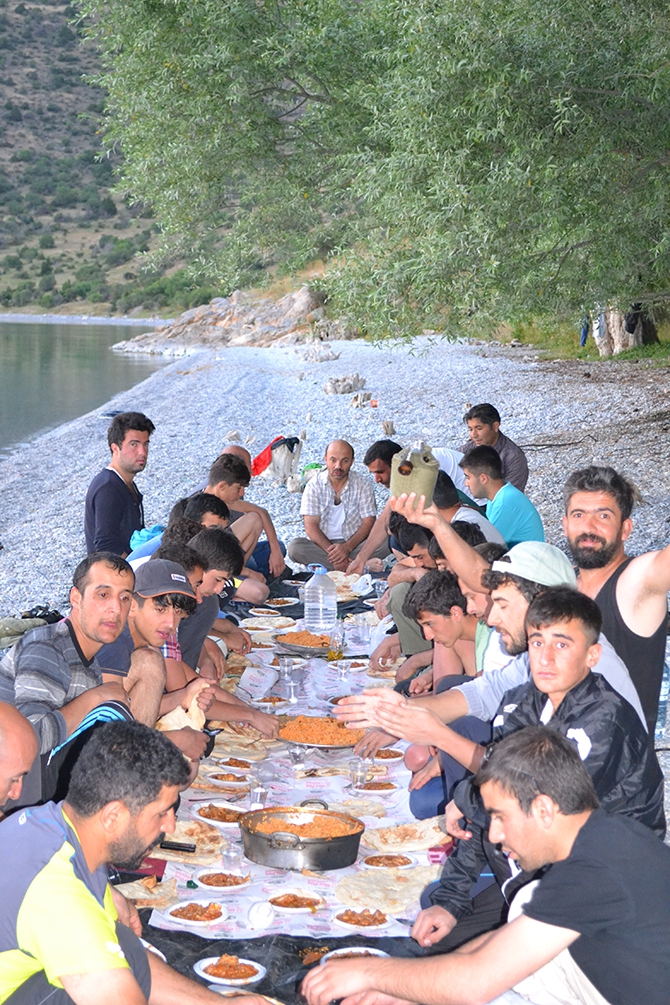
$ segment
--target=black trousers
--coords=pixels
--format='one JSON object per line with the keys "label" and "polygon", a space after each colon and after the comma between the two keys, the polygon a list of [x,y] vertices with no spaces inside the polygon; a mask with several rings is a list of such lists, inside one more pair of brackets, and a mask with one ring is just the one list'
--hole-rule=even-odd
{"label": "black trousers", "polygon": [[[35,974],[24,983],[5,1001],[5,1005],[74,1005],[73,1001],[64,989],[55,987],[47,981],[46,974],[42,971]],[[117,922],[116,927],[118,941],[124,953],[129,966],[147,1001],[149,1000],[151,988],[151,977],[146,950],[139,939],[129,928]]]}
{"label": "black trousers", "polygon": [[425,955],[443,954],[454,950],[480,935],[498,928],[506,921],[507,911],[507,906],[497,882],[494,882],[473,898],[473,912],[460,919],[452,930],[445,938],[424,950]]}

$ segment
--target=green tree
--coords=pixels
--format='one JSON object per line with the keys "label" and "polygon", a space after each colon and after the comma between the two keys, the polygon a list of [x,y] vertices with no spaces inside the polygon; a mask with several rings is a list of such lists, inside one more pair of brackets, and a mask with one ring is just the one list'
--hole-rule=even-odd
{"label": "green tree", "polygon": [[109,89],[107,143],[121,145],[124,155],[121,189],[133,199],[152,203],[168,244],[195,253],[200,267],[228,289],[249,280],[257,266],[273,262],[290,269],[319,254],[333,257],[324,282],[336,305],[373,335],[404,334],[429,326],[450,332],[531,317],[573,316],[596,303],[663,305],[669,295],[670,14],[663,0],[368,0],[230,0],[84,0],[88,29],[102,49],[107,69],[100,82]]}

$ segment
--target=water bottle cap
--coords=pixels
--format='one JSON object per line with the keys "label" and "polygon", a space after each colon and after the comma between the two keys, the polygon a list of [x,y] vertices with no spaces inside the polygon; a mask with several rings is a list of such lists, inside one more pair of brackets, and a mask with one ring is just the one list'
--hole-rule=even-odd
{"label": "water bottle cap", "polygon": [[319,564],[308,564],[308,570],[316,575],[327,574],[327,569],[323,566]]}

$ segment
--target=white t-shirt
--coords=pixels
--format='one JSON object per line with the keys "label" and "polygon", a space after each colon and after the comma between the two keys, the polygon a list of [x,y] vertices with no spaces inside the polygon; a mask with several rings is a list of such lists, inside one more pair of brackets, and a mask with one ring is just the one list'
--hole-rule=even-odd
{"label": "white t-shirt", "polygon": [[506,547],[506,541],[494,525],[482,514],[468,506],[461,506],[452,519],[452,523],[456,521],[463,521],[475,524],[480,528],[487,541],[500,544]]}
{"label": "white t-shirt", "polygon": [[472,498],[466,487],[464,473],[458,464],[464,455],[459,451],[444,447],[432,447],[431,450],[440,467],[452,480],[456,488]]}

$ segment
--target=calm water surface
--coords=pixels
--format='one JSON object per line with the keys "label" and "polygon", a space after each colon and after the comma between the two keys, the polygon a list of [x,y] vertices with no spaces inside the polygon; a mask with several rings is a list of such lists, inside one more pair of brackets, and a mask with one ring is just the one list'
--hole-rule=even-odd
{"label": "calm water surface", "polygon": [[134,357],[111,352],[108,346],[143,332],[143,327],[87,324],[47,324],[0,322],[0,456],[12,447],[64,422],[75,418],[99,406],[116,394],[131,387],[171,360],[160,357]]}

